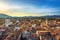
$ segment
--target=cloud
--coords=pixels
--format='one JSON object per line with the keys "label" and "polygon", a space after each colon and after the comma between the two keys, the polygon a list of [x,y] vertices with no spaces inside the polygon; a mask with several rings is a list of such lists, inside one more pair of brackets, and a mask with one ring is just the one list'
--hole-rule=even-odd
{"label": "cloud", "polygon": [[19,9],[12,9],[8,11],[15,12],[23,12],[32,13],[36,13],[38,14],[41,13],[39,14],[43,13],[41,14],[48,13],[52,13],[60,11],[60,9],[56,8],[46,8],[40,7],[40,8],[33,6],[29,5],[31,6],[25,5],[27,6],[21,6],[21,8]]}
{"label": "cloud", "polygon": [[22,7],[18,6],[10,5],[4,2],[0,2],[0,10],[2,10],[6,11],[12,9],[18,9]]}

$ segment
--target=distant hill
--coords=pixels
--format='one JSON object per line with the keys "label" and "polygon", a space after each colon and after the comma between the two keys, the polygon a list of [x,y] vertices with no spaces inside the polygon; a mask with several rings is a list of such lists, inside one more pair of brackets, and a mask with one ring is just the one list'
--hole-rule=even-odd
{"label": "distant hill", "polygon": [[48,15],[46,16],[40,16],[43,18],[60,18],[60,15]]}
{"label": "distant hill", "polygon": [[0,14],[0,18],[11,18],[11,16],[4,14]]}
{"label": "distant hill", "polygon": [[60,15],[48,15],[44,16],[27,16],[23,18],[60,18]]}

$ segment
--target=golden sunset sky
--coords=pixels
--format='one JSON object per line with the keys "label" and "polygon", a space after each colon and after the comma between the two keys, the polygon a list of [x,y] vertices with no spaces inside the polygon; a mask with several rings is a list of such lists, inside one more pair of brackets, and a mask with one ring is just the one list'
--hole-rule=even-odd
{"label": "golden sunset sky", "polygon": [[[43,1],[37,0],[33,1],[35,0],[0,0],[0,14],[6,14],[12,16],[38,16],[51,15],[58,15],[59,14],[60,16],[59,12],[60,14],[60,8],[58,4],[57,6],[58,2],[59,4],[60,2],[56,0],[57,1],[52,0],[54,1],[47,0],[49,1],[46,0],[44,3],[44,0]],[[54,4],[51,4],[52,1]],[[56,6],[55,4],[56,2]]]}

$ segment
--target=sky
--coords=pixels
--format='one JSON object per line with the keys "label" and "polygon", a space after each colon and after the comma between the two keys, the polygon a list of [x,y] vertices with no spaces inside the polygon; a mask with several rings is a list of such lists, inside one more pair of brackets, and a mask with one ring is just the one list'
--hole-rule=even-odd
{"label": "sky", "polygon": [[39,16],[52,15],[60,15],[60,0],[0,0],[0,14],[6,14],[12,16]]}

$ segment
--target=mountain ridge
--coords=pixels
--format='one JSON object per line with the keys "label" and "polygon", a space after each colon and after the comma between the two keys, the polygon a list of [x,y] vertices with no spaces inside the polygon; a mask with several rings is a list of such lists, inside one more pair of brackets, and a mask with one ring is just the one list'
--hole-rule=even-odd
{"label": "mountain ridge", "polygon": [[[60,15],[47,15],[43,16],[22,16],[24,17],[29,18],[32,17],[30,18],[35,17],[46,18],[60,18]],[[20,18],[18,17],[14,17],[4,14],[0,14],[0,18]]]}
{"label": "mountain ridge", "polygon": [[0,14],[0,18],[10,18],[13,17],[5,14]]}

